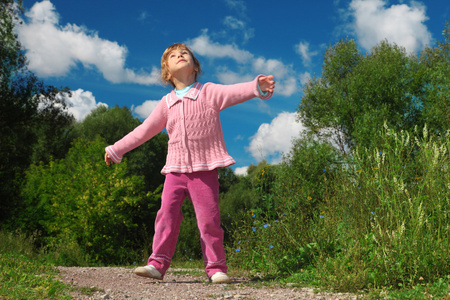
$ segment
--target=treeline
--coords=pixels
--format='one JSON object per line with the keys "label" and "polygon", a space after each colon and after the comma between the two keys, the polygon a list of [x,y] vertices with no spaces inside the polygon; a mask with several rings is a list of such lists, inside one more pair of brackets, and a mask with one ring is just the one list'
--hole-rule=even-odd
{"label": "treeline", "polygon": [[[368,53],[362,53],[355,41],[348,39],[342,40],[326,49],[321,75],[311,79],[304,87],[304,93],[298,107],[298,118],[307,128],[284,156],[281,164],[269,165],[266,161],[250,166],[246,176],[236,176],[230,168],[220,169],[220,208],[230,263],[264,274],[306,276],[341,290],[405,286],[435,281],[450,274],[450,188],[449,157],[450,101],[450,23],[443,30],[443,40],[415,55],[383,40]],[[81,122],[76,122],[56,95],[69,90],[47,86],[27,70],[25,58],[13,31],[14,19],[20,12],[11,0],[1,0],[1,19],[0,156],[0,225],[11,232],[18,230],[34,235],[41,246],[58,254],[59,263],[76,265],[93,263],[114,264],[140,263],[149,256],[155,215],[159,205],[163,177],[160,173],[165,159],[168,137],[163,133],[128,154],[123,163],[107,167],[103,160],[104,146],[113,143],[140,124],[127,108],[97,108]],[[183,207],[184,218],[176,253],[178,259],[202,258],[194,212],[188,200]]]}

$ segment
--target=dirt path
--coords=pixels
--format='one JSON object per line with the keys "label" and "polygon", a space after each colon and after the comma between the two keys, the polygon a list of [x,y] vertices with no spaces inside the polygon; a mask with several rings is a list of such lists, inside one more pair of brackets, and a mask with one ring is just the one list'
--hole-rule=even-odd
{"label": "dirt path", "polygon": [[[57,267],[60,271],[60,280],[76,287],[86,287],[82,289],[78,288],[72,294],[75,299],[176,299],[295,299],[334,299],[357,299],[354,295],[315,293],[311,288],[300,288],[292,286],[282,287],[274,286],[268,287],[253,283],[248,278],[238,277],[232,277],[232,284],[210,284],[205,276],[195,269],[169,269],[163,281],[154,280],[135,276],[132,269],[116,267],[95,267],[91,268],[81,267]],[[81,292],[83,290],[91,290],[91,296]]]}

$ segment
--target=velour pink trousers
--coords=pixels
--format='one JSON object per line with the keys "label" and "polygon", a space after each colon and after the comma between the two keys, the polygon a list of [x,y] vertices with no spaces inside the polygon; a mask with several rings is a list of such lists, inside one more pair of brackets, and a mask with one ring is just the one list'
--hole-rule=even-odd
{"label": "velour pink trousers", "polygon": [[223,243],[223,231],[220,224],[219,199],[219,190],[218,173],[216,169],[212,171],[203,171],[191,173],[170,173],[166,175],[162,196],[162,201],[160,210],[158,211],[155,223],[155,234],[153,240],[152,253],[148,261],[148,265],[153,265],[163,276],[169,267],[174,254],[181,224],[183,217],[181,210],[182,205],[185,198],[189,197],[193,205],[195,212],[200,235],[200,239],[207,276],[210,277],[217,272],[227,273],[227,268]]}

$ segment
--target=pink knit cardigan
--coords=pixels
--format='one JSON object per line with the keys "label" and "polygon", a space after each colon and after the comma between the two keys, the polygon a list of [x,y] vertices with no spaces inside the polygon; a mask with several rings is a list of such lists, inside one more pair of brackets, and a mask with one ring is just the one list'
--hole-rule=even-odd
{"label": "pink knit cardigan", "polygon": [[271,98],[272,92],[265,95],[260,94],[258,87],[259,74],[253,81],[231,85],[222,85],[210,83],[202,84],[197,82],[182,99],[177,98],[175,90],[163,97],[151,114],[144,122],[120,140],[105,149],[115,163],[120,163],[124,154],[142,144],[166,128],[169,138],[168,153],[166,159],[166,163],[161,172],[162,174],[175,173],[188,173],[211,170],[221,167],[226,167],[235,163],[234,159],[228,154],[225,144],[219,115],[220,111],[233,105],[258,97],[264,100]]}

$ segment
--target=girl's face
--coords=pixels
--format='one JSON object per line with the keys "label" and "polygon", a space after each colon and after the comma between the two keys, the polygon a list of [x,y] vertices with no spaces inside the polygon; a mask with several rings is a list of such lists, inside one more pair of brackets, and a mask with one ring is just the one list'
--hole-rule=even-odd
{"label": "girl's face", "polygon": [[189,51],[186,49],[178,48],[180,49],[175,49],[169,53],[167,60],[167,65],[169,73],[169,79],[173,77],[189,75],[195,72],[195,66],[194,61]]}

